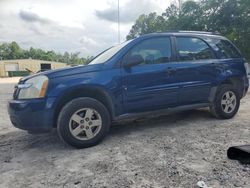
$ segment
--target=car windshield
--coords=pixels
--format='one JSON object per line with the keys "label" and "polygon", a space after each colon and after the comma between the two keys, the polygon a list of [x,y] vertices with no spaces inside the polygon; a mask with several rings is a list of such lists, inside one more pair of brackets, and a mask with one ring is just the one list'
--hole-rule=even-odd
{"label": "car windshield", "polygon": [[130,42],[132,41],[130,40],[128,41],[127,41],[123,43],[116,46],[110,48],[104,51],[95,57],[89,64],[98,64],[103,63],[110,59],[111,58],[119,51]]}

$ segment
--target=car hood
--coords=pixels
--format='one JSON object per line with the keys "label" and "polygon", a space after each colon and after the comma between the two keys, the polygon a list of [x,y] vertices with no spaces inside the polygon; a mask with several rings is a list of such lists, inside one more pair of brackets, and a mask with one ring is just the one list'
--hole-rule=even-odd
{"label": "car hood", "polygon": [[95,64],[91,65],[82,65],[73,67],[69,67],[53,70],[51,70],[35,74],[25,77],[19,80],[22,82],[24,82],[29,79],[39,75],[46,75],[47,77],[51,79],[53,78],[65,76],[69,76],[75,74],[80,74],[88,72],[98,71],[103,69],[104,64]]}

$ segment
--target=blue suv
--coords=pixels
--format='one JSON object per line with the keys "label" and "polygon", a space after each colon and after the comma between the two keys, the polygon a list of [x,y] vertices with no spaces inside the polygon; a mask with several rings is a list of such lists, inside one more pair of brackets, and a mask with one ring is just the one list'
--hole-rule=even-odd
{"label": "blue suv", "polygon": [[157,33],[144,35],[108,49],[97,56],[88,65],[43,72],[21,79],[15,89],[13,100],[9,101],[8,109],[11,121],[15,127],[31,132],[48,131],[56,127],[61,139],[74,147],[81,148],[92,146],[97,144],[104,138],[108,131],[111,123],[126,120],[131,120],[176,112],[185,110],[209,107],[212,114],[217,118],[226,119],[232,118],[238,111],[241,99],[246,95],[249,85],[246,70],[247,63],[239,51],[230,41],[223,37],[212,33],[200,32],[172,32],[170,33]]}

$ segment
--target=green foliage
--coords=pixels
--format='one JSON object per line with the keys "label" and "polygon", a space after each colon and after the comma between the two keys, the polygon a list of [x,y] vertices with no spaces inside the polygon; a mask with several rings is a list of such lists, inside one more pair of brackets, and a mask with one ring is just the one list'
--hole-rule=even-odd
{"label": "green foliage", "polygon": [[140,35],[155,32],[163,32],[181,30],[204,31],[211,31],[218,32],[227,37],[232,41],[238,46],[245,57],[250,60],[250,0],[209,0],[193,1],[189,0],[184,2],[181,7],[181,8],[173,4],[168,7],[162,15],[158,15],[155,13],[151,13],[148,15],[142,15],[138,18],[127,36],[127,39],[131,39],[136,37]]}
{"label": "green foliage", "polygon": [[74,65],[85,64],[89,63],[89,61],[94,57],[90,57],[84,58],[79,57],[79,52],[75,53],[71,53],[65,52],[63,55],[59,53],[53,52],[55,51],[45,51],[41,49],[36,49],[31,47],[29,50],[25,50],[21,48],[20,47],[16,42],[12,42],[10,43],[6,43],[0,44],[0,60],[17,59],[26,59],[30,58],[35,59],[50,61],[53,61],[65,63],[69,65]]}
{"label": "green foliage", "polygon": [[159,32],[163,30],[164,29],[163,24],[164,24],[164,20],[161,16],[157,16],[157,14],[155,13],[149,13],[151,14],[147,15],[144,14],[140,16],[139,17],[136,21],[136,24],[132,26],[132,28],[130,31],[129,35],[127,36],[127,40],[134,38],[138,36],[143,33],[143,34],[148,33],[155,32]]}

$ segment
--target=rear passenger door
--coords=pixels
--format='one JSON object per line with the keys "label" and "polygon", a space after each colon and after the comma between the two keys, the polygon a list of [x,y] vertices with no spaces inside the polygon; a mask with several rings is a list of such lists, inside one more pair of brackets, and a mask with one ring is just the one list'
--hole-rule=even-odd
{"label": "rear passenger door", "polygon": [[216,77],[216,70],[214,69],[214,65],[217,61],[214,53],[206,42],[200,38],[189,36],[176,36],[176,46],[178,61],[178,68],[177,73],[180,84],[179,105],[187,105],[199,103],[207,103],[209,98],[210,90]]}

